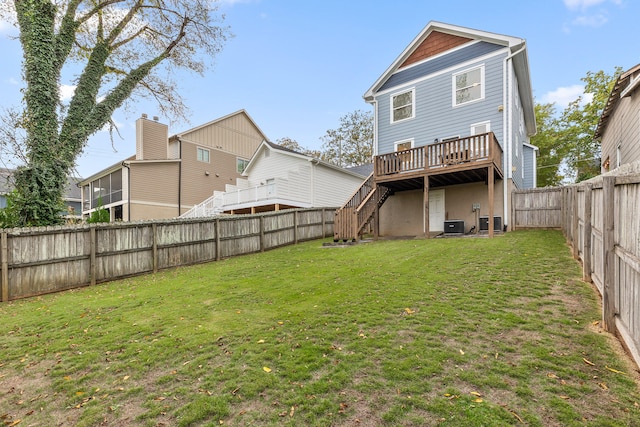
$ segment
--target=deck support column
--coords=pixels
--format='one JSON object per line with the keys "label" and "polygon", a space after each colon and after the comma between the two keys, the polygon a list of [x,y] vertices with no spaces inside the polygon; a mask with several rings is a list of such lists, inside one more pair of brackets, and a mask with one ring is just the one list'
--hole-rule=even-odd
{"label": "deck support column", "polygon": [[429,177],[425,173],[423,180],[424,180],[423,191],[424,215],[424,234],[426,238],[430,238],[429,210]]}
{"label": "deck support column", "polygon": [[490,238],[494,237],[494,202],[495,204],[494,195],[494,167],[492,163],[487,169],[488,177],[487,175],[488,189],[488,203],[489,207],[488,230],[488,234]]}
{"label": "deck support column", "polygon": [[374,231],[374,240],[379,240],[379,231],[380,223],[379,219],[380,211],[380,193],[377,185],[374,182],[374,200],[375,204],[374,211],[373,225]]}

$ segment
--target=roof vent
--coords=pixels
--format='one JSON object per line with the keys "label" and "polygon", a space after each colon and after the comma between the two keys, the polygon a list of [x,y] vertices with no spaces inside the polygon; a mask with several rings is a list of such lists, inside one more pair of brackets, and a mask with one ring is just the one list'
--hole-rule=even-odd
{"label": "roof vent", "polygon": [[141,117],[144,119],[147,119],[148,117],[149,116],[145,113],[142,113]]}
{"label": "roof vent", "polygon": [[159,119],[159,117],[157,116],[153,116],[153,120],[156,121],[160,120]]}

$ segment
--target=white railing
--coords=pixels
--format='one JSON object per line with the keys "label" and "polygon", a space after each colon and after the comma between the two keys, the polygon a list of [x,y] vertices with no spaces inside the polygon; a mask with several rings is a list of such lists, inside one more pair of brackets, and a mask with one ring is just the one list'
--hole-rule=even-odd
{"label": "white railing", "polygon": [[[247,188],[241,188],[221,193],[216,191],[212,196],[180,216],[182,218],[186,218],[205,217],[217,215],[223,212],[244,207],[256,206],[269,200],[279,199],[296,200],[300,197],[293,197],[293,188],[295,184],[290,183],[288,179],[277,178],[267,183]],[[307,200],[297,200],[303,202],[307,202]]]}

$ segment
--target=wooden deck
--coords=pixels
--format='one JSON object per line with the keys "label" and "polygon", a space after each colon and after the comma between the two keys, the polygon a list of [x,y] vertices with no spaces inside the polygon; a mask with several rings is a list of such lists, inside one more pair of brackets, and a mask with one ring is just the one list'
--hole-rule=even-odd
{"label": "wooden deck", "polygon": [[494,134],[490,132],[483,134],[477,135],[381,155],[374,157],[374,179],[376,183],[393,187],[398,190],[421,187],[424,176],[429,176],[432,187],[482,181],[487,181],[488,168],[492,166],[496,179],[503,179],[502,162],[502,150]]}
{"label": "wooden deck", "polygon": [[[374,236],[378,236],[379,208],[393,192],[415,189],[423,189],[425,212],[425,230],[429,230],[428,196],[429,189],[443,186],[476,182],[486,182],[488,189],[488,200],[494,200],[494,184],[496,179],[503,179],[502,162],[502,149],[493,132],[461,138],[376,156],[374,160],[374,171],[343,207],[337,211],[334,226],[334,241],[343,240],[357,240],[367,224],[373,224]],[[493,222],[489,220],[489,235],[493,236]],[[489,205],[489,218],[493,217],[494,205]],[[427,232],[424,237],[430,237]]]}

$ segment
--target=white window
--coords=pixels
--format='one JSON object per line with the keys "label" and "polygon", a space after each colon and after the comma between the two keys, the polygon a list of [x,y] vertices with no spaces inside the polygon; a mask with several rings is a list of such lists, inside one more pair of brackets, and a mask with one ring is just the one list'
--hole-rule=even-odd
{"label": "white window", "polygon": [[470,129],[470,135],[478,135],[490,132],[490,121],[486,121],[482,122],[471,124]]}
{"label": "white window", "polygon": [[200,148],[202,147],[197,147],[197,160],[203,162],[209,163],[210,161],[210,153],[208,149]]}
{"label": "white window", "polygon": [[484,66],[475,68],[452,75],[453,90],[452,97],[453,107],[483,99],[484,97]]}
{"label": "white window", "polygon": [[400,141],[395,143],[394,144],[395,150],[396,152],[401,151],[408,150],[414,147],[414,141],[415,140],[411,139],[409,140]]}
{"label": "white window", "polygon": [[244,159],[240,158],[237,158],[237,173],[243,173],[249,163],[249,160]]}
{"label": "white window", "polygon": [[391,95],[391,123],[393,123],[409,119],[415,117],[415,88],[404,92]]}

